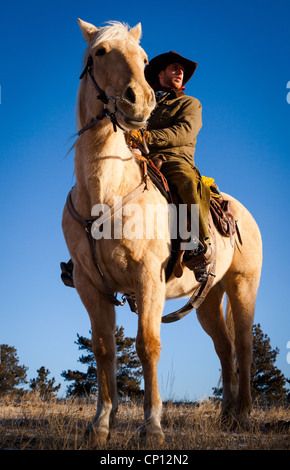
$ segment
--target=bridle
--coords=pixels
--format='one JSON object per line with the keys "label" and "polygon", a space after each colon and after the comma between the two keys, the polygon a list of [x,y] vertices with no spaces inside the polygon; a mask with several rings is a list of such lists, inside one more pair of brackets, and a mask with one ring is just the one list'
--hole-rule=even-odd
{"label": "bridle", "polygon": [[[93,74],[93,58],[89,54],[86,65],[82,73],[79,78],[81,79],[85,76],[89,75],[95,88],[97,92],[97,99],[101,101],[104,105],[103,110],[95,117],[97,118],[85,126],[74,135],[79,136],[94,126],[99,122],[106,117],[110,119],[113,125],[114,132],[117,132],[117,127],[125,132],[125,130],[118,122],[116,117],[116,113],[118,110],[116,102],[116,98],[111,96],[107,96],[105,92],[100,87],[96,81]],[[143,129],[140,130],[143,140],[143,144],[137,141],[135,143],[139,149],[143,153],[141,154],[149,155],[149,150],[146,141]],[[114,110],[112,113],[108,113],[107,106],[110,99],[114,105]]]}
{"label": "bridle", "polygon": [[[124,131],[122,127],[118,122],[116,117],[116,113],[118,109],[116,103],[116,98],[111,96],[107,96],[105,92],[100,88],[95,79],[93,73],[93,59],[91,55],[89,55],[87,61],[86,65],[82,73],[79,78],[81,79],[85,76],[89,75],[96,90],[98,94],[97,99],[101,101],[104,105],[103,110],[97,115],[95,120],[90,123],[82,128],[76,135],[80,136],[82,134],[86,131],[94,126],[105,117],[108,117],[111,121],[113,125],[115,133],[117,131],[117,127]],[[114,105],[114,111],[111,113],[109,113],[106,107],[111,99]]]}

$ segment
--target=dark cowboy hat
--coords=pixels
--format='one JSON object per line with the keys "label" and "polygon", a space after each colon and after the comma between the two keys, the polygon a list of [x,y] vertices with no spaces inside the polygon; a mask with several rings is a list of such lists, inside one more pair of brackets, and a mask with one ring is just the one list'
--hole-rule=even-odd
{"label": "dark cowboy hat", "polygon": [[145,67],[145,75],[146,79],[151,86],[155,85],[158,81],[158,74],[163,70],[169,65],[173,63],[178,63],[184,66],[184,76],[183,85],[189,81],[193,74],[197,66],[197,63],[183,57],[179,54],[173,51],[161,54],[150,60],[149,64]]}

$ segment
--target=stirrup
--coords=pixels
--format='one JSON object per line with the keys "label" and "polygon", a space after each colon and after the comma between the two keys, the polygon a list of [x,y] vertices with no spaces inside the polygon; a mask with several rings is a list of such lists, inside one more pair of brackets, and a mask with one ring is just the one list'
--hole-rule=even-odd
{"label": "stirrup", "polygon": [[173,272],[174,272],[175,277],[179,278],[182,276],[184,267],[186,267],[194,272],[197,282],[203,282],[207,280],[209,274],[207,271],[207,267],[213,262],[215,255],[214,251],[211,244],[207,243],[204,245],[199,242],[198,246],[195,250],[191,251],[187,251],[179,250]]}
{"label": "stirrup", "polygon": [[193,270],[200,269],[204,268],[210,264],[211,264],[214,258],[214,252],[212,247],[211,244],[206,244],[203,251],[196,255],[191,256],[187,255],[187,257],[183,260],[185,265],[190,269]]}
{"label": "stirrup", "polygon": [[206,244],[205,247],[203,245],[203,249],[199,251],[199,254],[191,256],[187,255],[187,259],[184,259],[184,263],[187,268],[193,271],[197,282],[206,282],[208,278],[209,274],[207,268],[212,262],[214,258],[214,252],[211,244]]}

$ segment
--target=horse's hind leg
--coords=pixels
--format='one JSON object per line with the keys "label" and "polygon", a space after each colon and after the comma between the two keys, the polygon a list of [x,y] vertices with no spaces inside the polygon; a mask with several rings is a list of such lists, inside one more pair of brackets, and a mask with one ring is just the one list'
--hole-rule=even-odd
{"label": "horse's hind leg", "polygon": [[102,295],[101,295],[91,283],[89,278],[79,272],[77,266],[74,269],[74,276],[75,284],[82,301],[86,308],[90,316],[92,332],[92,346],[96,361],[97,367],[98,389],[98,394],[97,411],[92,423],[87,429],[86,436],[91,446],[102,446],[107,440],[109,433],[109,427],[113,424],[118,405],[117,394],[115,364],[116,359],[115,346],[115,313],[114,306]]}
{"label": "horse's hind leg", "polygon": [[146,276],[142,291],[137,294],[136,297],[138,308],[138,331],[136,343],[136,349],[142,365],[145,385],[144,404],[145,426],[147,444],[161,445],[164,441],[164,437],[161,426],[162,401],[159,392],[157,369],[161,349],[160,330],[161,317],[164,304],[165,290],[165,285],[157,283],[152,284]]}
{"label": "horse's hind leg", "polygon": [[200,323],[203,328],[213,340],[214,346],[221,363],[222,372],[223,392],[222,415],[223,419],[230,418],[234,413],[236,405],[237,389],[237,379],[235,363],[235,351],[233,339],[227,327],[223,313],[223,307],[222,302],[224,294],[224,290],[220,282],[210,290],[202,304],[197,311],[197,316]]}
{"label": "horse's hind leg", "polygon": [[235,282],[228,282],[226,288],[229,298],[232,312],[234,327],[235,345],[237,357],[239,380],[239,386],[236,412],[238,421],[242,424],[247,424],[251,406],[250,373],[251,372],[253,339],[252,330],[255,308],[256,295],[259,281],[258,276],[252,276],[248,278],[245,276],[236,276]]}

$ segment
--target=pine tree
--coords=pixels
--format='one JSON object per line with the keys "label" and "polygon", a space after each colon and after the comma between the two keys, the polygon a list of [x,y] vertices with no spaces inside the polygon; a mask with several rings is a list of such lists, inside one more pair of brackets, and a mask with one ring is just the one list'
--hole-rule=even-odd
{"label": "pine tree", "polygon": [[116,373],[117,385],[119,393],[125,396],[137,396],[141,394],[140,386],[142,374],[141,364],[134,348],[135,338],[124,337],[124,327],[116,328],[115,335],[116,345],[117,367]]}
{"label": "pine tree", "polygon": [[30,388],[35,392],[43,399],[47,400],[52,398],[57,392],[60,389],[61,385],[54,386],[55,378],[48,380],[48,376],[51,372],[43,366],[37,370],[38,376],[30,380]]}
{"label": "pine tree", "polygon": [[27,384],[26,375],[28,368],[23,365],[19,365],[19,360],[17,356],[17,352],[15,348],[6,344],[1,344],[0,347],[0,396],[3,396],[7,394],[18,394],[23,392],[23,388],[18,388],[20,384]]}
{"label": "pine tree", "polygon": [[267,403],[275,402],[286,399],[287,395],[286,383],[288,381],[281,372],[274,364],[275,364],[279,350],[279,348],[271,349],[270,338],[262,332],[261,325],[259,324],[253,326],[253,335],[254,339],[253,344],[253,361],[251,369],[251,383],[252,397],[260,402]]}
{"label": "pine tree", "polygon": [[[116,369],[116,374],[118,393],[124,396],[138,396],[141,392],[140,388],[141,376],[142,376],[141,365],[134,349],[135,338],[124,337],[124,327],[116,327],[115,331],[116,351],[117,362]],[[71,396],[94,395],[97,391],[97,368],[95,358],[92,349],[92,340],[85,337],[77,335],[78,340],[74,343],[78,345],[78,349],[87,352],[79,358],[79,362],[87,366],[86,372],[68,370],[62,372],[62,376],[67,381],[73,382],[67,388],[67,395]]]}
{"label": "pine tree", "polygon": [[72,396],[87,396],[94,395],[97,390],[97,373],[96,364],[94,356],[92,349],[92,340],[77,334],[78,340],[74,343],[78,345],[78,349],[86,351],[86,355],[81,356],[78,361],[82,364],[87,365],[87,371],[85,372],[68,370],[69,371],[63,371],[61,375],[67,381],[74,382],[67,386],[67,395]]}

